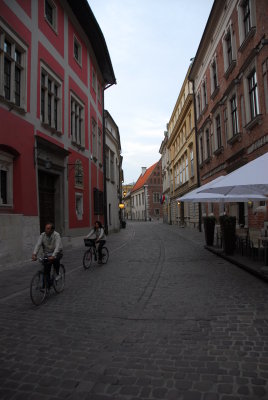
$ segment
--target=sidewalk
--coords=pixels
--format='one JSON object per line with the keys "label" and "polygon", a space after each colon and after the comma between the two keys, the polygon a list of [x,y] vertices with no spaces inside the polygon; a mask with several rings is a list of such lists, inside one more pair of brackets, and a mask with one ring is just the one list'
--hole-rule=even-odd
{"label": "sidewalk", "polygon": [[257,277],[263,280],[268,282],[268,266],[265,266],[264,261],[261,261],[250,258],[248,255],[243,255],[243,256],[236,251],[233,255],[227,255],[222,251],[224,249],[213,246],[207,246],[205,243],[205,236],[204,232],[200,232],[196,229],[185,227],[187,228],[177,228],[184,231],[184,236],[195,240],[204,245],[204,248],[216,255],[243,269]]}

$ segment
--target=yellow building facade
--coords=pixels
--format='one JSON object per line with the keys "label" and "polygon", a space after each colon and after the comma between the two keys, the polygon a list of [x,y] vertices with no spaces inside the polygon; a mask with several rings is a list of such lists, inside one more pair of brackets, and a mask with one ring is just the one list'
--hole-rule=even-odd
{"label": "yellow building facade", "polygon": [[169,223],[184,226],[197,227],[199,219],[198,204],[190,203],[180,203],[177,199],[198,186],[198,179],[195,130],[194,104],[193,89],[192,82],[188,79],[190,68],[189,68],[181,89],[170,119],[168,125],[168,138],[167,147],[169,155],[168,174],[169,172],[169,186],[170,188],[168,204]]}

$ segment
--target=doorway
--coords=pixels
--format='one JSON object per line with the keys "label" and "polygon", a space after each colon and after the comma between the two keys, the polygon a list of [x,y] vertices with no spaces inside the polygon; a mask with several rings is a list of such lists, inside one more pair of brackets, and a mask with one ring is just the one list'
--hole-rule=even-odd
{"label": "doorway", "polygon": [[39,200],[39,208],[40,228],[40,232],[44,232],[45,224],[49,221],[55,223],[55,191],[56,186],[57,176],[40,170],[38,173],[38,178]]}

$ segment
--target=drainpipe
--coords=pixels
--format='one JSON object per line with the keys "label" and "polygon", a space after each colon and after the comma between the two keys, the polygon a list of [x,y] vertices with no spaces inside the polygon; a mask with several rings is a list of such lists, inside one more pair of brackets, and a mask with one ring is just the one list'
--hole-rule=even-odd
{"label": "drainpipe", "polygon": [[[195,132],[195,139],[196,147],[197,169],[197,182],[199,188],[200,186],[200,181],[199,162],[199,150],[197,134],[197,119],[196,106],[195,89],[194,80],[191,80],[189,79],[190,82],[192,82],[193,88],[193,92],[194,110],[194,114]],[[199,219],[198,225],[200,233],[202,230],[201,211],[201,204],[199,201],[198,205]]]}

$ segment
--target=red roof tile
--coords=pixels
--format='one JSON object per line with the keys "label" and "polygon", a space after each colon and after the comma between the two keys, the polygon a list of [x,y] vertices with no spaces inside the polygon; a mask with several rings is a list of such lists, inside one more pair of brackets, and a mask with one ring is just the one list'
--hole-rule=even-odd
{"label": "red roof tile", "polygon": [[144,174],[140,176],[131,191],[132,192],[133,192],[143,187],[146,183],[154,169],[158,163],[157,161],[155,164],[154,164],[146,170]]}

